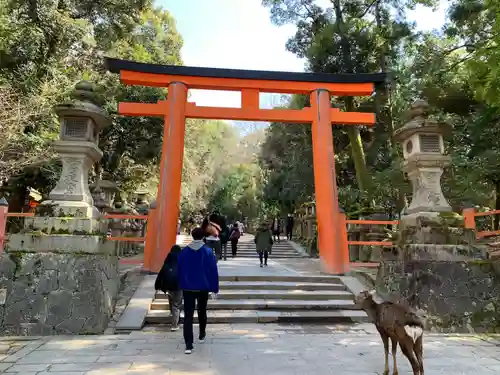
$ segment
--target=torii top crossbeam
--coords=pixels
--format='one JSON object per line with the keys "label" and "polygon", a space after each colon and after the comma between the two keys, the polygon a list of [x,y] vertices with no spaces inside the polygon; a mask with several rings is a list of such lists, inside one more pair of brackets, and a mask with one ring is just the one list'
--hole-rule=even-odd
{"label": "torii top crossbeam", "polygon": [[[381,73],[369,74],[347,74],[305,73],[228,69],[162,65],[107,58],[106,64],[109,71],[120,74],[121,81],[126,84],[159,87],[166,87],[175,82],[181,82],[191,89],[240,91],[242,96],[241,108],[202,107],[188,102],[186,109],[186,118],[193,118],[252,121],[279,121],[295,123],[306,123],[312,121],[312,114],[309,107],[300,110],[278,109],[259,109],[259,93],[309,94],[318,89],[327,90],[333,96],[367,96],[373,93],[377,85],[384,84],[386,75]],[[165,103],[152,104],[140,103],[120,103],[119,114],[134,116],[165,116]],[[332,123],[338,124],[369,125],[374,124],[375,119],[372,113],[344,112],[332,108]]]}

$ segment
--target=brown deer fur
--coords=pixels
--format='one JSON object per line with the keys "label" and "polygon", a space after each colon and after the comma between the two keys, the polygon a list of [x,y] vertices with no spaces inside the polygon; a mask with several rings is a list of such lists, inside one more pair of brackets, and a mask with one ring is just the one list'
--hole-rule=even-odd
{"label": "brown deer fur", "polygon": [[413,370],[414,375],[424,375],[423,360],[423,331],[424,325],[422,319],[413,312],[410,308],[403,305],[385,301],[380,301],[375,291],[364,291],[355,297],[355,301],[369,315],[376,327],[383,341],[385,358],[385,368],[383,374],[385,375],[389,374],[388,351],[389,353],[389,337],[392,343],[393,374],[397,375],[398,371],[396,361],[397,345],[398,342],[403,353],[408,359]]}

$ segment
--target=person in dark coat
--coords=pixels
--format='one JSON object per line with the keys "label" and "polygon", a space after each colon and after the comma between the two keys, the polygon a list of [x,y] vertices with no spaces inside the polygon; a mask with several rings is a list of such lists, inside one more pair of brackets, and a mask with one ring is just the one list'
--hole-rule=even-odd
{"label": "person in dark coat", "polygon": [[166,294],[168,294],[168,298],[172,322],[171,330],[176,332],[179,328],[179,323],[182,300],[182,292],[179,285],[178,278],[178,258],[182,248],[178,245],[174,245],[167,256],[155,282],[155,289],[156,291],[160,290]]}
{"label": "person in dark coat", "polygon": [[276,239],[278,243],[280,242],[281,224],[280,219],[277,217],[275,217],[272,223],[272,229],[271,227],[272,233],[273,241],[276,241]]}
{"label": "person in dark coat", "polygon": [[216,223],[220,226],[221,230],[219,234],[219,237],[221,245],[221,257],[225,260],[227,260],[227,250],[229,239],[230,232],[225,220],[224,216],[220,215],[221,214],[216,213],[217,216],[213,216],[212,215],[210,220]]}
{"label": "person in dark coat", "polygon": [[256,249],[259,256],[260,262],[260,267],[267,266],[268,261],[268,257],[271,252],[273,243],[272,235],[268,225],[265,221],[259,227],[255,236],[254,241],[256,245]]}
{"label": "person in dark coat", "polygon": [[294,219],[291,213],[289,213],[287,218],[286,227],[286,231],[287,239],[291,241],[292,239],[294,223]]}
{"label": "person in dark coat", "polygon": [[237,247],[239,239],[241,235],[237,222],[236,221],[230,231],[229,239],[231,242],[232,258],[236,257],[237,251]]}

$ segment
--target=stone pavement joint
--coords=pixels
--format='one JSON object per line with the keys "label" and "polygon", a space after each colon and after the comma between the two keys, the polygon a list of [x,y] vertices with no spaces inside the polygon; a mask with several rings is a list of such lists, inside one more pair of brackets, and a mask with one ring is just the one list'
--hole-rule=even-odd
{"label": "stone pavement joint", "polygon": [[[322,374],[351,375],[381,374],[384,366],[382,343],[373,325],[367,324],[335,326],[284,325],[270,324],[265,326],[249,325],[209,325],[206,343],[195,343],[195,349],[192,355],[185,355],[181,332],[167,332],[158,328],[122,335],[59,337],[50,337],[22,343],[23,347],[7,359],[0,360],[0,373],[26,375],[133,375],[156,375],[160,374],[177,375],[259,375],[263,373],[273,375],[318,375]],[[430,333],[425,335],[424,356],[426,375],[464,374],[487,375],[497,374],[500,370],[500,339],[493,337],[484,337],[476,335],[451,335]],[[400,375],[408,375],[412,373],[407,361],[398,350],[398,362]]]}

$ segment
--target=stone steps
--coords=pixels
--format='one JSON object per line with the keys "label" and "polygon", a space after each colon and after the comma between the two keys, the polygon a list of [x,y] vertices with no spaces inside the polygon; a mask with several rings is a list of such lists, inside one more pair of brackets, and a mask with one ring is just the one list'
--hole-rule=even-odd
{"label": "stone steps", "polygon": [[[335,323],[342,324],[358,322],[368,322],[366,312],[357,310],[340,310],[310,311],[283,311],[267,310],[263,311],[247,310],[208,310],[207,314],[210,324],[259,323],[315,323],[328,324]],[[146,324],[170,324],[170,314],[168,311],[156,310],[151,310],[146,318]],[[194,316],[194,323],[198,322],[196,310]],[[181,322],[183,322],[183,312],[181,312]]]}
{"label": "stone steps", "polygon": [[[284,300],[262,299],[236,300],[220,300],[219,299],[209,301],[208,306],[208,310],[295,310],[312,310],[335,309],[356,309],[356,306],[353,301],[343,300]],[[169,304],[167,300],[155,300],[151,305],[150,310],[169,310]]]}
{"label": "stone steps", "polygon": [[[332,284],[337,286],[343,284],[339,277],[323,275],[280,275],[219,275],[220,287],[223,282],[262,282],[285,283],[295,283],[299,284],[322,283]],[[259,267],[255,268],[259,270]]]}
{"label": "stone steps", "polygon": [[[217,300],[250,300],[257,299],[261,300],[265,299],[270,300],[270,299],[287,300],[330,300],[347,298],[348,299],[352,297],[351,293],[347,291],[333,290],[335,291],[315,291],[309,290],[305,291],[297,290],[252,290],[248,289],[234,290],[227,290],[221,289],[221,290],[217,297]],[[156,300],[167,299],[166,295],[162,293],[157,293],[155,297]]]}
{"label": "stone steps", "polygon": [[340,290],[342,291],[346,289],[342,283],[312,282],[307,282],[303,283],[290,281],[275,281],[271,283],[264,281],[220,281],[220,290],[232,290],[234,289],[238,290],[242,289],[263,290],[261,289],[270,290],[300,290],[304,291],[311,290],[315,291],[324,290]]}
{"label": "stone steps", "polygon": [[[347,323],[367,321],[367,315],[355,305],[352,294],[338,277],[318,275],[252,275],[236,276],[220,275],[220,293],[215,300],[209,300],[208,307],[208,314],[211,324],[252,323],[274,323],[278,322],[299,323]],[[151,304],[145,320],[145,324],[170,324],[169,302],[164,293],[157,293]]]}
{"label": "stone steps", "polygon": [[[276,254],[272,253],[274,254],[269,255],[269,259],[277,259],[298,258],[302,258],[307,257],[297,254]],[[240,254],[239,251],[235,259],[244,258],[254,258],[258,261],[258,253],[254,252],[252,253]],[[226,259],[232,259],[232,255],[228,254]]]}
{"label": "stone steps", "polygon": [[[281,242],[275,242],[272,248],[270,258],[282,259],[289,258],[302,258],[308,256],[305,254],[301,254],[294,249],[292,245],[283,239]],[[257,258],[258,254],[256,251],[256,247],[253,241],[253,236],[249,235],[244,235],[240,240],[238,244],[237,254],[236,258]],[[178,237],[178,244],[183,247],[189,244],[192,240],[187,236]],[[231,252],[231,244],[228,242],[228,251],[227,249],[228,259],[232,257]]]}

